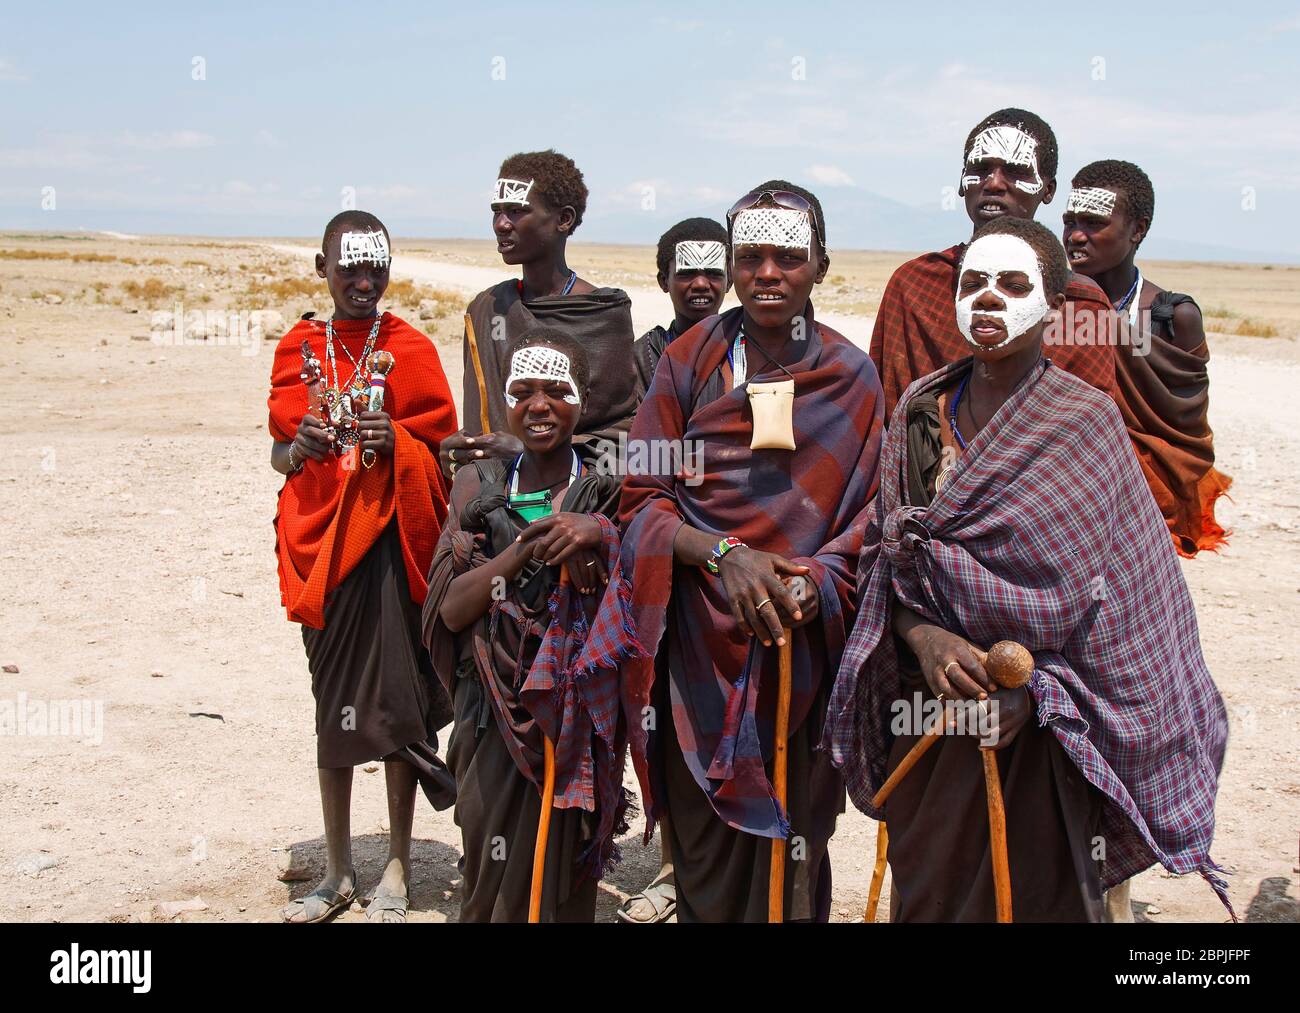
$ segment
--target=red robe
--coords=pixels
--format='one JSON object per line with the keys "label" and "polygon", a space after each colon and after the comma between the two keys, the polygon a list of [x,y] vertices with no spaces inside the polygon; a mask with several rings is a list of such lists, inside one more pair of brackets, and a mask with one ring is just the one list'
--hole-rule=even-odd
{"label": "red robe", "polygon": [[[421,605],[427,592],[426,576],[447,510],[447,494],[437,462],[439,442],[458,429],[454,401],[432,339],[392,314],[384,313],[375,348],[391,351],[395,364],[387,379],[384,408],[393,420],[395,439],[393,456],[378,455],[372,468],[362,468],[358,454],[330,455],[321,463],[308,459],[301,470],[287,477],[280,494],[275,526],[281,597],[289,619],[317,629],[324,627],[325,600],[361,560],[396,515],[412,600]],[[322,365],[325,361],[325,321],[301,320],[281,340],[275,352],[268,403],[270,433],[277,441],[291,441],[307,408],[307,390],[301,379],[301,344],[306,339]],[[358,358],[374,320],[335,320],[336,340]],[[351,364],[341,352],[336,356],[345,379],[351,373]]]}

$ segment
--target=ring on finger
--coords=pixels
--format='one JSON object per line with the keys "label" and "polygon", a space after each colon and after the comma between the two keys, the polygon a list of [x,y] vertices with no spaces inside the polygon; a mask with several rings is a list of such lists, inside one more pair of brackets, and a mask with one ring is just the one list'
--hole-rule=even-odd
{"label": "ring on finger", "polygon": [[944,667],[943,672],[946,676],[949,671],[953,666],[957,666],[960,668],[959,662],[952,660]]}
{"label": "ring on finger", "polygon": [[773,601],[769,598],[767,598],[755,605],[755,611],[759,610],[766,605],[770,605]]}

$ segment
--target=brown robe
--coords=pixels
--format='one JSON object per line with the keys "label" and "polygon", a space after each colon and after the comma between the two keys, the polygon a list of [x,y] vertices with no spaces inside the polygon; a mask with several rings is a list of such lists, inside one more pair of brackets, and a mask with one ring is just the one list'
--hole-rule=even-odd
{"label": "brown robe", "polygon": [[1224,544],[1226,533],[1214,518],[1214,502],[1229,489],[1232,480],[1214,468],[1213,435],[1208,422],[1208,342],[1190,351],[1175,344],[1172,323],[1174,306],[1192,300],[1188,296],[1164,291],[1144,283],[1140,309],[1151,314],[1149,355],[1139,355],[1134,347],[1116,346],[1116,397],[1144,474],[1169,528],[1179,554],[1189,558],[1204,550],[1216,550]]}

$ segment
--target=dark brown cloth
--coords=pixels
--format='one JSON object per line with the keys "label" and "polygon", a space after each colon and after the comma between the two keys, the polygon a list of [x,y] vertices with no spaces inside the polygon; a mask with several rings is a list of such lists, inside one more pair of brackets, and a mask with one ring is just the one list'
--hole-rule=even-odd
{"label": "dark brown cloth", "polygon": [[673,324],[666,328],[657,325],[636,340],[634,346],[634,360],[637,373],[636,398],[638,404],[643,400],[650,387],[658,363],[668,345],[674,339]]}
{"label": "dark brown cloth", "polygon": [[[617,442],[619,433],[628,432],[638,403],[633,353],[634,337],[630,299],[623,290],[602,287],[589,293],[541,297],[525,303],[520,296],[517,280],[511,279],[483,291],[470,303],[467,312],[472,319],[488,397],[489,419],[493,432],[509,432],[504,401],[505,382],[509,373],[508,351],[513,340],[531,327],[542,325],[558,329],[582,345],[587,355],[591,384],[573,440],[574,447],[587,456],[588,445],[603,439]],[[467,435],[481,433],[480,398],[467,336],[464,341],[464,367],[462,424]]]}
{"label": "dark brown cloth", "polygon": [[441,811],[455,802],[455,781],[437,754],[437,730],[451,719],[451,700],[434,675],[420,638],[420,609],[411,599],[397,526],[393,521],[333,593],[325,608],[325,629],[301,626],[316,705],[318,766],[322,768],[352,767],[369,761],[401,759],[411,763],[431,804]]}
{"label": "dark brown cloth", "polygon": [[[996,902],[992,879],[985,780],[978,741],[972,737],[953,735],[934,745],[895,789],[885,806],[893,884],[891,922],[995,922]],[[1099,864],[1093,856],[1101,826],[1102,798],[1068,757],[1050,729],[1030,718],[1011,745],[997,752],[1006,817],[1013,917],[1016,922],[1059,921],[1100,921],[1103,909]],[[906,477],[909,503],[924,506],[934,497],[934,482],[944,451],[937,399],[940,387],[917,394],[907,406],[908,470]],[[896,637],[904,700],[911,706],[918,692],[924,700],[933,699],[911,651]],[[914,735],[899,735],[892,741],[887,768],[891,773],[920,738]]]}
{"label": "dark brown cloth", "polygon": [[1215,551],[1224,545],[1225,531],[1214,518],[1214,503],[1230,486],[1231,480],[1214,467],[1213,435],[1208,420],[1208,344],[1204,342],[1190,352],[1174,343],[1173,309],[1182,302],[1195,303],[1189,296],[1161,290],[1141,307],[1151,314],[1149,355],[1139,355],[1137,346],[1116,348],[1116,398],[1148,483],[1164,517],[1180,555],[1193,558],[1198,551]]}
{"label": "dark brown cloth", "polygon": [[[520,773],[498,730],[482,685],[470,661],[456,678],[454,695],[455,713],[447,759],[459,787],[454,816],[462,832],[463,854],[460,921],[466,922],[527,922],[536,835],[541,806],[538,787]],[[594,877],[580,877],[579,857],[594,834],[597,815],[578,809],[554,809],[551,816],[541,910],[541,922],[593,922],[598,884]]]}

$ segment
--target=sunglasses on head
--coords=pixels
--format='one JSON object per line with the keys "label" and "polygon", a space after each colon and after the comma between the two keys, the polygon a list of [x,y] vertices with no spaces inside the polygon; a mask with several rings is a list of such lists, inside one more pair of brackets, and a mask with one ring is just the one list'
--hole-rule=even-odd
{"label": "sunglasses on head", "polygon": [[811,203],[801,195],[788,190],[762,190],[749,193],[740,198],[727,213],[726,218],[729,227],[736,215],[743,211],[751,209],[759,205],[765,200],[769,200],[777,206],[786,209],[807,213],[823,249],[826,244],[817,215]]}

